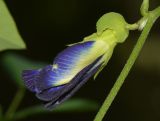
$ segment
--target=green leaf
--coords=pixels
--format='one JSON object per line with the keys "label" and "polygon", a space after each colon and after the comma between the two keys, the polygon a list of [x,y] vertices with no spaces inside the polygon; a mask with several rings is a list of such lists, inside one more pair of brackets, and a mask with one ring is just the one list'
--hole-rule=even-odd
{"label": "green leaf", "polygon": [[22,39],[18,32],[16,25],[13,19],[8,10],[6,5],[5,4],[3,0],[0,0],[0,51],[8,49],[22,49],[26,47],[25,44]]}
{"label": "green leaf", "polygon": [[2,59],[2,62],[3,66],[8,73],[15,81],[18,86],[24,86],[21,76],[22,70],[31,69],[37,69],[42,67],[47,64],[45,64],[41,62],[35,62],[28,59],[22,56],[16,54],[10,53],[4,53],[6,54],[2,57],[1,61]]}
{"label": "green leaf", "polygon": [[50,111],[46,109],[41,105],[30,107],[26,109],[19,111],[14,115],[14,119],[16,119],[16,120],[24,118],[32,115],[44,113],[62,113],[67,112],[67,113],[71,112],[69,113],[73,112],[71,113],[87,112],[94,111],[98,110],[99,106],[99,104],[94,101],[85,99],[69,99],[71,100],[67,101],[63,104],[59,106],[52,111]]}
{"label": "green leaf", "polygon": [[99,106],[98,103],[95,102],[95,101],[84,99],[70,99],[70,100],[65,102],[65,103],[61,105],[56,108],[55,108],[54,112],[76,112],[74,111],[79,112],[85,112],[97,110]]}

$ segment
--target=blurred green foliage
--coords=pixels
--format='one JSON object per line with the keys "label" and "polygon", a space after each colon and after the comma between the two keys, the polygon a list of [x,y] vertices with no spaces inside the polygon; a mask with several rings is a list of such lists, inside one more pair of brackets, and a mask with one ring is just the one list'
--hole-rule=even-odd
{"label": "blurred green foliage", "polygon": [[0,104],[0,118],[2,115],[2,108]]}
{"label": "blurred green foliage", "polygon": [[78,99],[79,98],[75,99],[71,99],[65,102],[61,105],[57,107],[52,111],[47,110],[41,105],[39,105],[27,108],[17,112],[18,113],[15,113],[14,119],[21,119],[27,117],[31,115],[43,113],[62,113],[66,112],[67,113],[71,112],[75,113],[86,112],[94,111],[98,110],[99,104],[92,100],[82,99]]}
{"label": "blurred green foliage", "polygon": [[21,76],[22,71],[26,69],[37,69],[42,67],[46,64],[45,63],[39,62],[35,62],[28,59],[22,56],[15,54],[11,53],[7,53],[3,56],[2,60],[4,68],[8,73],[8,75],[10,75],[15,81],[18,86],[24,86]]}

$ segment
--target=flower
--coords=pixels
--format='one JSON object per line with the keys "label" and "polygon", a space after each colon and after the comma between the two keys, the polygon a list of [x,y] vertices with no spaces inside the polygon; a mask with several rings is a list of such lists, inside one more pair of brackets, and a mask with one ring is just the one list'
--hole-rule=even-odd
{"label": "flower", "polygon": [[[101,70],[102,70],[109,60],[113,52],[114,48],[118,42],[123,42],[127,36],[128,35],[128,31],[126,30],[124,25],[126,25],[121,21],[125,20],[118,14],[114,13],[104,14],[97,23],[97,33],[93,33],[93,34],[87,37],[81,42],[70,45],[64,50],[56,56],[54,60],[52,65],[48,65],[43,68],[36,70],[24,70],[22,73],[22,77],[26,86],[30,91],[34,92],[39,99],[46,102],[45,108],[46,107],[50,109],[51,109],[60,104],[72,96],[82,85],[86,83],[89,78],[95,74],[95,78]],[[107,22],[111,20],[114,19],[113,22],[109,22],[110,24]],[[118,23],[118,27],[117,28],[116,23]],[[106,22],[108,23],[104,24]],[[118,28],[121,27],[123,28]]]}
{"label": "flower", "polygon": [[84,42],[78,43],[68,47],[65,50],[58,54],[54,61],[52,65],[47,65],[46,67],[36,70],[24,70],[22,74],[23,79],[26,86],[30,91],[35,92],[37,97],[41,100],[48,102],[45,107],[52,108],[59,104],[63,102],[74,94],[91,76],[97,72],[97,71],[102,65],[104,61],[103,58],[105,54],[108,49],[108,46],[102,41],[86,41]]}

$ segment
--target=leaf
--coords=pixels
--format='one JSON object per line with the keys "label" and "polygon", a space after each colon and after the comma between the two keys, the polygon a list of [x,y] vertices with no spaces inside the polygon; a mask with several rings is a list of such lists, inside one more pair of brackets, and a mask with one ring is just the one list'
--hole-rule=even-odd
{"label": "leaf", "polygon": [[41,62],[35,62],[28,59],[22,56],[16,54],[10,53],[5,53],[5,55],[3,56],[1,60],[2,60],[2,64],[5,69],[8,73],[15,81],[18,86],[24,86],[23,82],[21,78],[21,76],[22,70],[31,69],[37,69],[43,67],[45,64]]}
{"label": "leaf", "polygon": [[65,102],[65,103],[61,105],[56,108],[55,108],[54,112],[66,112],[70,111],[71,112],[76,112],[74,111],[78,112],[82,112],[93,111],[97,109],[98,109],[99,106],[95,101],[83,99],[70,99],[70,100]]}
{"label": "leaf", "polygon": [[32,115],[44,113],[61,113],[68,112],[66,113],[73,112],[71,113],[88,112],[98,110],[99,106],[99,104],[94,101],[85,99],[69,99],[71,100],[67,101],[63,104],[59,106],[52,111],[50,111],[46,109],[41,105],[30,107],[26,109],[19,111],[14,115],[14,119],[16,119],[16,120],[24,118]]}
{"label": "leaf", "polygon": [[0,0],[0,51],[8,49],[22,49],[26,47],[25,44],[22,39],[18,32],[16,25],[13,19],[8,10],[6,5],[5,4],[3,0]]}

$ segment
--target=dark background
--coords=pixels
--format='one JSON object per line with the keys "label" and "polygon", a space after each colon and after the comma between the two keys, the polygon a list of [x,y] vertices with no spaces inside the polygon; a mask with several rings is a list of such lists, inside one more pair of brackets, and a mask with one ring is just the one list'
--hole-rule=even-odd
{"label": "dark background", "polygon": [[[142,0],[135,0],[133,1],[125,0],[57,0],[5,0],[10,11],[15,20],[21,35],[23,38],[27,46],[27,50],[11,51],[23,55],[29,58],[37,61],[41,61],[51,63],[58,52],[65,48],[67,44],[81,41],[86,36],[96,31],[95,25],[97,20],[105,13],[112,11],[120,13],[124,16],[127,22],[132,23],[136,22],[140,18],[140,14],[139,10]],[[105,117],[104,121],[160,121],[160,58],[159,54],[160,50],[160,37],[159,33],[160,29],[160,23],[159,20],[153,28],[145,45],[137,61],[128,77]],[[107,66],[99,75],[95,81],[92,79],[76,93],[74,97],[81,97],[95,100],[101,104],[104,100],[119,74],[125,63],[140,33],[141,32],[135,31],[130,33],[130,35],[126,42],[117,46],[111,59]],[[60,113],[35,115],[24,120],[25,121],[92,121],[96,113],[97,112],[81,113]],[[0,87],[0,100],[6,109],[17,89],[11,78],[0,68],[0,78],[1,82]],[[29,105],[39,103],[36,97],[28,91],[20,107],[20,109]],[[151,0],[151,10],[157,6],[160,5],[160,0]],[[0,53],[0,56],[4,55],[7,51]]]}

